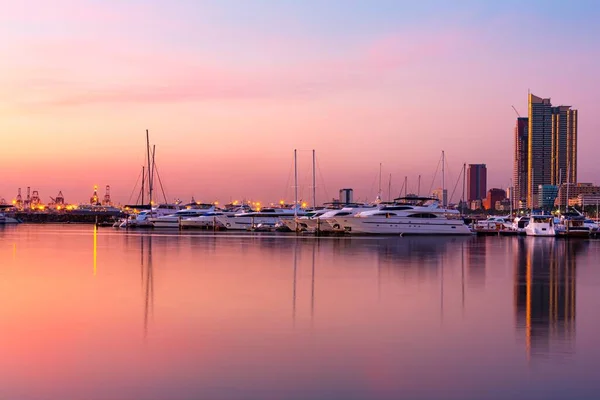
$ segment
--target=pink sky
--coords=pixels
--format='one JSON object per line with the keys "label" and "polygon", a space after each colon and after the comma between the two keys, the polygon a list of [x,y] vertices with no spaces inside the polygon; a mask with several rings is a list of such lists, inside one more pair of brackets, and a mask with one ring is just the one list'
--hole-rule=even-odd
{"label": "pink sky", "polygon": [[[367,23],[358,24],[361,10],[346,10],[345,18],[358,21],[348,29],[325,10],[315,22],[309,7],[287,14],[278,7],[264,11],[266,23],[220,6],[195,5],[182,1],[169,8],[152,1],[145,4],[62,0],[52,3],[30,0],[3,5],[0,34],[11,39],[0,42],[0,130],[2,134],[0,196],[11,201],[19,187],[39,190],[44,202],[62,190],[68,202],[87,201],[94,185],[111,185],[115,201],[127,203],[144,160],[145,128],[150,130],[152,144],[156,144],[158,166],[169,199],[224,201],[246,198],[263,201],[292,200],[292,175],[293,149],[316,150],[319,168],[317,183],[318,202],[330,200],[341,187],[353,187],[358,198],[372,200],[377,193],[379,164],[383,165],[384,197],[392,174],[392,194],[397,195],[407,175],[410,191],[416,191],[417,175],[422,175],[421,193],[440,185],[439,177],[432,183],[442,149],[447,155],[447,186],[452,193],[463,163],[487,163],[489,187],[507,187],[512,176],[514,106],[526,116],[527,90],[552,99],[554,104],[569,104],[580,110],[579,141],[579,180],[598,182],[595,159],[600,121],[594,84],[600,63],[595,36],[541,32],[555,16],[537,16],[507,10],[476,16],[462,9],[451,14],[425,16],[389,24],[385,15],[366,15]],[[309,199],[311,174],[310,152],[299,152],[301,197]]]}

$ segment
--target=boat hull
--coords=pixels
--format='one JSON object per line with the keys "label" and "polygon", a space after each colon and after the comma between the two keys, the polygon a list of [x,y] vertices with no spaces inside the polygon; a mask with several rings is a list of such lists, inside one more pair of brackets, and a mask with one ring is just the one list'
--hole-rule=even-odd
{"label": "boat hull", "polygon": [[461,220],[426,221],[407,218],[400,218],[396,219],[386,218],[368,218],[356,217],[342,220],[333,219],[330,223],[335,230],[338,226],[343,227],[345,231],[351,234],[370,234],[393,235],[472,235],[471,230]]}

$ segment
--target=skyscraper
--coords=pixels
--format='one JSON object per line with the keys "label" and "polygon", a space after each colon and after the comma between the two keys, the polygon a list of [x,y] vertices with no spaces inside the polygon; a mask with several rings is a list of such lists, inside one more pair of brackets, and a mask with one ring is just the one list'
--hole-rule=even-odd
{"label": "skyscraper", "polygon": [[515,131],[515,153],[514,162],[513,189],[511,195],[514,209],[519,209],[519,203],[526,204],[527,202],[527,195],[528,162],[528,117],[518,117],[516,122]]}
{"label": "skyscraper", "polygon": [[572,110],[570,106],[560,106],[552,108],[552,185],[559,185],[568,181],[570,183],[576,183],[577,179],[576,156],[577,128],[577,110]]}
{"label": "skyscraper", "polygon": [[[529,93],[529,117],[527,123],[527,188],[527,204],[530,208],[538,206],[538,192],[540,185],[558,185],[565,182],[576,183],[577,179],[577,125],[578,113],[569,106],[563,106],[553,107],[549,98],[541,98]],[[518,136],[517,132],[515,155],[515,177],[519,174],[519,179],[514,181],[521,183],[522,175],[517,172]],[[517,121],[517,131],[519,123]]]}
{"label": "skyscraper", "polygon": [[527,199],[528,208],[532,208],[537,207],[538,189],[539,185],[550,184],[552,180],[552,106],[549,98],[545,99],[536,96],[530,93],[528,100],[528,142]]}
{"label": "skyscraper", "polygon": [[467,200],[470,202],[476,200],[481,200],[486,198],[487,186],[487,169],[485,164],[469,164],[467,171]]}

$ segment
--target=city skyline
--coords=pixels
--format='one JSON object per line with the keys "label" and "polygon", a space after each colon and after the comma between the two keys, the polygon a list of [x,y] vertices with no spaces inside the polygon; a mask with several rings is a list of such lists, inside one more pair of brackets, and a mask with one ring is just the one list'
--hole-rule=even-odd
{"label": "city skyline", "polygon": [[[0,150],[0,197],[13,200],[19,187],[37,189],[45,203],[62,190],[67,201],[85,202],[95,186],[111,185],[114,201],[127,203],[144,160],[144,131],[148,128],[157,152],[157,163],[169,197],[207,201],[249,198],[265,201],[293,200],[290,177],[294,149],[316,149],[318,162],[317,189],[319,202],[330,201],[342,187],[353,187],[356,199],[375,200],[380,162],[383,166],[384,199],[391,173],[392,197],[397,196],[407,175],[410,192],[415,190],[420,175],[422,192],[442,186],[436,171],[442,149],[447,155],[446,185],[450,197],[464,163],[486,163],[488,170],[488,187],[509,188],[513,174],[514,137],[510,133],[516,119],[512,105],[525,117],[527,91],[554,98],[584,113],[578,124],[578,181],[597,182],[596,152],[600,118],[595,111],[600,103],[591,87],[600,63],[594,39],[600,31],[593,22],[600,16],[600,8],[592,2],[580,2],[578,7],[545,7],[541,13],[535,1],[524,5],[430,2],[401,4],[382,0],[377,6],[359,1],[349,7],[346,2],[287,4],[265,2],[258,13],[254,6],[225,1],[215,5],[181,1],[166,5],[160,2],[104,2],[60,0],[52,4],[30,0],[4,5],[0,31],[8,40],[0,45],[0,82],[5,89],[0,95],[0,129],[3,138]],[[309,153],[300,153],[299,170],[305,199],[310,198],[311,163]],[[536,48],[517,61],[515,49]],[[546,30],[561,20],[561,31]],[[553,66],[540,71],[542,63]]]}

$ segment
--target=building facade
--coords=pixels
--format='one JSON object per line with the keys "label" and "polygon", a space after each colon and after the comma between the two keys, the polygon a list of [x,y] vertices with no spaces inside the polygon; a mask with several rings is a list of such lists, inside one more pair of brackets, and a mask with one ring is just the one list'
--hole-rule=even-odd
{"label": "building facade", "polygon": [[552,108],[552,185],[558,185],[565,183],[577,183],[577,156],[576,152],[577,142],[577,110],[572,110],[570,106],[560,106]]}
{"label": "building facade", "polygon": [[470,201],[477,200],[481,200],[485,198],[487,189],[487,171],[486,164],[469,164],[467,170],[467,200]]}
{"label": "building facade", "polygon": [[506,199],[506,193],[503,189],[493,188],[488,191],[486,198],[483,202],[483,207],[487,210],[492,210],[496,209],[496,202],[500,203]]}
{"label": "building facade", "polygon": [[439,200],[439,201],[444,207],[448,205],[448,194],[447,189],[438,188],[438,189],[433,190],[432,195],[435,198]]}
{"label": "building facade", "polygon": [[519,117],[516,122],[515,131],[515,149],[514,160],[513,189],[509,198],[513,200],[513,208],[518,209],[520,204],[527,204],[528,154],[528,117]]}
{"label": "building facade", "polygon": [[540,98],[530,93],[528,99],[527,144],[527,204],[528,208],[539,207],[539,188],[543,185],[560,185],[566,182],[577,183],[577,126],[578,112],[569,106],[563,106],[553,107],[549,98]]}
{"label": "building facade", "polygon": [[538,189],[538,207],[549,211],[553,209],[555,204],[556,199],[558,194],[558,186],[554,185],[541,185]]}
{"label": "building facade", "polygon": [[528,208],[534,208],[538,207],[538,191],[539,185],[550,184],[552,175],[552,106],[549,98],[546,99],[538,97],[530,93],[528,101],[528,111],[529,115],[528,122],[528,175],[527,184],[528,191],[527,202]]}
{"label": "building facade", "polygon": [[559,207],[565,207],[568,203],[567,199],[577,199],[579,195],[589,195],[600,194],[600,186],[593,185],[592,183],[585,183],[567,184],[565,183],[559,186],[558,193],[555,203],[555,205]]}

